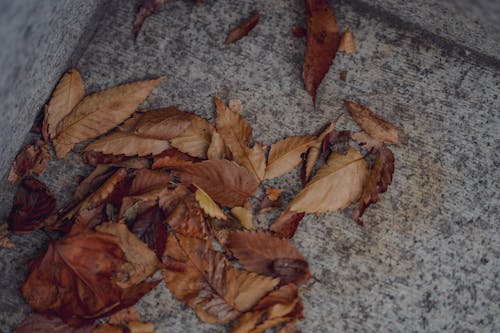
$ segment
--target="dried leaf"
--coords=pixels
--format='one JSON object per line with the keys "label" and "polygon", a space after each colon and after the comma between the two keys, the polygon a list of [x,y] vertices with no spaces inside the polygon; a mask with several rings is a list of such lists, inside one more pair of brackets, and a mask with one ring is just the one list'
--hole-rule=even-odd
{"label": "dried leaf", "polygon": [[307,32],[305,28],[301,26],[294,26],[292,29],[292,33],[294,37],[299,38],[301,38],[305,36]]}
{"label": "dried leaf", "polygon": [[57,136],[53,140],[54,147],[58,158],[63,158],[73,147],[76,144],[98,136],[113,128],[127,119],[148,96],[151,92],[164,79],[163,77],[155,80],[145,81],[139,81],[114,87],[85,97],[68,115],[61,120],[57,126]]}
{"label": "dried leaf", "polygon": [[282,189],[272,188],[266,188],[265,190],[266,196],[261,202],[260,204],[259,213],[263,213],[272,210],[279,208],[282,206],[282,202],[281,195],[283,191]]}
{"label": "dried leaf", "polygon": [[170,107],[148,111],[140,118],[135,126],[134,133],[140,136],[163,140],[169,140],[182,134],[191,124],[191,120],[196,116],[191,113],[181,111],[174,106],[170,106]]}
{"label": "dried leaf", "polygon": [[378,202],[379,198],[379,194],[386,192],[389,185],[391,184],[394,170],[394,156],[391,150],[386,147],[384,147],[377,151],[376,157],[374,165],[364,183],[360,201],[358,207],[353,214],[354,219],[360,224],[362,224],[361,218],[366,208],[367,208],[372,204]]}
{"label": "dried leaf", "polygon": [[128,326],[129,333],[154,333],[155,329],[154,325],[153,324],[149,322],[133,321],[129,322],[127,326]]}
{"label": "dried leaf", "polygon": [[244,267],[247,270],[260,274],[280,278],[281,285],[292,283],[299,285],[305,283],[310,278],[310,274],[307,262],[300,252],[291,244],[289,240],[276,237],[267,232],[243,231],[234,231],[229,233],[226,242],[223,246],[232,252],[232,253]]}
{"label": "dried leaf", "polygon": [[56,201],[53,195],[44,183],[32,178],[27,178],[22,181],[19,187],[14,198],[12,208],[7,220],[9,224],[9,230],[13,233],[24,233],[33,231],[54,223],[57,218],[55,214],[56,206]]}
{"label": "dried leaf", "polygon": [[24,320],[13,332],[14,333],[72,333],[90,333],[92,329],[92,325],[87,325],[79,328],[71,327],[60,318],[56,317],[50,317],[43,315],[35,313],[30,313]]}
{"label": "dried leaf", "polygon": [[146,169],[141,169],[134,171],[134,178],[131,185],[128,190],[128,194],[135,196],[143,194],[152,191],[156,189],[162,189],[166,187],[172,179],[172,176],[164,172]]}
{"label": "dried leaf", "polygon": [[344,100],[344,103],[350,111],[352,116],[359,126],[369,135],[373,138],[387,144],[405,144],[405,137],[404,132],[385,120],[376,115],[374,112],[365,106]]}
{"label": "dried leaf", "polygon": [[199,187],[195,185],[196,189],[195,193],[195,197],[199,205],[207,215],[213,218],[223,220],[227,220],[227,217],[218,205],[212,200],[208,194]]}
{"label": "dried leaf", "polygon": [[381,150],[384,145],[384,143],[378,140],[373,138],[365,132],[363,131],[359,131],[361,132],[352,132],[350,133],[350,137],[360,145],[360,147],[366,150],[375,152],[376,151]]}
{"label": "dried leaf", "polygon": [[302,305],[298,297],[297,287],[292,284],[288,284],[272,292],[259,301],[250,312],[243,314],[238,320],[232,328],[231,333],[260,333],[268,329],[290,320],[303,317],[302,312]]}
{"label": "dried leaf", "polygon": [[119,288],[120,272],[127,263],[117,237],[106,233],[96,232],[76,226],[68,235],[61,239],[50,243],[45,255],[35,260],[30,266],[30,272],[22,288],[22,292],[25,299],[35,310],[41,313],[54,313],[71,325],[75,326],[112,313],[133,304],[156,284],[145,283],[126,289]]}
{"label": "dried leaf", "polygon": [[113,174],[116,169],[110,165],[97,165],[93,172],[81,181],[74,193],[71,201],[76,203],[79,202],[96,190]]}
{"label": "dried leaf", "polygon": [[233,162],[225,160],[209,160],[201,162],[172,168],[174,172],[183,182],[196,185],[203,189],[213,200],[224,206],[234,207],[235,206],[244,206],[247,200],[255,191],[260,183],[244,168]]}
{"label": "dried leaf", "polygon": [[213,131],[210,145],[207,152],[207,158],[211,160],[217,160],[226,159],[229,155],[228,151],[227,153],[227,148],[224,142],[224,141],[219,133],[215,131]]}
{"label": "dried leaf", "polygon": [[296,320],[292,320],[289,322],[277,331],[276,333],[301,333],[296,327]]}
{"label": "dried leaf", "polygon": [[136,15],[136,17],[133,28],[134,36],[134,40],[136,40],[139,33],[146,18],[151,15],[157,13],[163,9],[166,0],[143,0]]}
{"label": "dried leaf", "polygon": [[328,71],[335,57],[340,41],[339,31],[333,11],[327,0],[305,0],[305,4],[307,17],[307,50],[305,60],[303,67],[303,77],[306,88],[312,97],[313,103],[316,106],[316,97],[318,87]]}
{"label": "dried leaf", "polygon": [[159,205],[167,217],[165,222],[176,232],[190,237],[201,238],[207,238],[207,232],[203,212],[197,204],[194,194],[186,187],[181,184],[174,189],[165,189],[161,194],[159,198]]}
{"label": "dried leaf", "polygon": [[251,230],[255,229],[255,227],[253,223],[253,216],[251,212],[245,208],[243,207],[233,207],[231,210],[231,214],[238,219],[238,220],[242,226],[246,229]]}
{"label": "dried leaf", "polygon": [[302,159],[301,158],[302,154],[306,152],[307,149],[317,144],[317,138],[313,136],[294,136],[283,139],[272,145],[269,153],[267,166],[265,175],[265,179],[271,179],[282,175],[291,171],[299,165]]}
{"label": "dried leaf", "polygon": [[343,209],[357,200],[361,193],[363,184],[368,173],[367,164],[361,155],[354,148],[349,148],[347,154],[343,155],[336,153],[332,153],[327,163],[321,167],[305,188],[299,193],[291,203],[289,207],[290,210],[299,212],[318,213]]}
{"label": "dried leaf", "polygon": [[344,52],[349,54],[354,52],[355,50],[355,44],[354,39],[352,33],[349,28],[345,30],[341,37],[339,46],[338,51],[340,52]]}
{"label": "dried leaf", "polygon": [[191,164],[192,162],[196,162],[200,161],[200,159],[192,157],[189,155],[178,150],[174,148],[166,150],[159,155],[155,156],[154,161],[152,167],[153,169],[166,168],[175,166],[179,166],[187,164]]}
{"label": "dried leaf", "polygon": [[120,247],[124,253],[127,264],[123,265],[119,273],[123,275],[122,281],[117,281],[117,285],[123,289],[131,287],[143,281],[154,273],[157,269],[159,263],[155,253],[149,249],[147,245],[137,238],[134,234],[130,232],[126,225],[122,223],[111,223],[102,224],[95,228],[97,231],[110,234],[116,236],[119,240]]}
{"label": "dried leaf", "polygon": [[216,120],[216,126],[219,133],[222,137],[226,145],[232,154],[234,161],[248,169],[258,180],[263,179],[265,172],[265,157],[263,147],[259,144],[255,144],[253,148],[249,148],[249,146],[252,131],[250,125],[241,117],[240,113],[234,109],[242,106],[239,101],[233,101],[232,108],[227,106],[220,100],[214,97],[213,99],[216,106],[217,117]]}
{"label": "dried leaf", "polygon": [[286,209],[280,215],[272,225],[271,224],[270,230],[280,237],[287,238],[292,238],[296,231],[300,222],[303,218],[305,214],[304,212],[297,212]]}
{"label": "dried leaf", "polygon": [[161,258],[164,251],[167,234],[167,227],[165,221],[165,216],[162,211],[158,206],[155,199],[150,206],[145,205],[146,209],[137,213],[137,215],[131,227],[131,231],[142,240],[156,253],[157,257]]}
{"label": "dried leaf", "polygon": [[213,130],[213,126],[209,122],[202,118],[192,114],[191,120],[191,124],[182,134],[175,137],[170,140],[171,145],[181,151],[193,157],[205,159],[207,158],[207,152],[211,142],[211,138]]}
{"label": "dried leaf", "polygon": [[169,234],[166,252],[163,260],[167,268],[163,273],[168,287],[176,298],[184,301],[195,310],[200,319],[208,323],[226,323],[235,318],[242,312],[250,310],[258,301],[278,284],[279,280],[232,268],[230,264],[221,253],[215,251],[205,242],[181,236],[177,238]]}
{"label": "dried leaf", "polygon": [[323,129],[316,138],[316,142],[312,145],[308,151],[304,162],[301,171],[301,176],[302,184],[304,185],[308,182],[320,155],[320,150],[322,143],[327,136],[331,133],[335,131],[336,124],[337,120],[334,120]]}
{"label": "dried leaf", "polygon": [[92,329],[91,333],[124,333],[123,329],[119,326],[112,325],[105,323],[103,323]]}
{"label": "dried leaf", "polygon": [[258,23],[260,18],[259,13],[256,13],[239,26],[231,31],[228,35],[224,43],[226,45],[231,44],[235,42],[248,35],[248,34]]}
{"label": "dried leaf", "polygon": [[44,141],[40,140],[35,144],[23,147],[17,155],[13,163],[8,176],[8,180],[15,185],[19,184],[23,178],[31,176],[32,174],[41,175],[45,170],[51,157],[48,146]]}
{"label": "dried leaf", "polygon": [[71,112],[76,105],[85,97],[84,85],[81,77],[78,71],[74,67],[63,74],[57,85],[45,110],[45,115],[43,121],[43,132],[45,133],[44,138],[47,143],[49,139],[55,138],[58,133],[57,131],[57,127],[60,121]]}

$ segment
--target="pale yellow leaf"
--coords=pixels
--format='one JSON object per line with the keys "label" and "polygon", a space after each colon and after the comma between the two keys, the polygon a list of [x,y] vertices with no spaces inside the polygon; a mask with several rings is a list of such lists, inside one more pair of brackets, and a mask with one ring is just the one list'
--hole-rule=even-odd
{"label": "pale yellow leaf", "polygon": [[213,160],[218,160],[225,159],[227,156],[225,143],[219,133],[215,131],[213,131],[210,145],[208,149],[207,154],[208,159]]}
{"label": "pale yellow leaf", "polygon": [[238,219],[238,220],[244,228],[251,230],[255,229],[255,227],[253,223],[253,216],[251,212],[245,208],[243,207],[233,207],[231,210],[231,214]]}
{"label": "pale yellow leaf", "polygon": [[226,221],[227,217],[222,210],[211,198],[205,191],[196,185],[194,185],[196,188],[195,197],[199,205],[207,215],[211,216],[210,217]]}
{"label": "pale yellow leaf", "polygon": [[57,126],[57,135],[53,140],[54,147],[58,158],[63,158],[76,144],[98,136],[108,131],[121,123],[131,115],[144,100],[148,97],[151,92],[164,78],[147,81],[139,81],[114,87],[85,97],[68,115],[61,120]]}
{"label": "pale yellow leaf", "polygon": [[263,147],[257,143],[252,149],[249,146],[252,131],[250,126],[241,116],[239,112],[241,104],[235,101],[231,101],[231,105],[235,107],[236,111],[227,106],[220,100],[214,97],[214,102],[216,106],[217,117],[216,120],[216,126],[226,145],[231,152],[234,161],[248,169],[258,180],[263,180],[265,173],[265,159]]}
{"label": "pale yellow leaf", "polygon": [[336,153],[332,153],[327,163],[321,167],[305,188],[297,195],[290,205],[290,210],[299,212],[314,213],[319,213],[329,211],[334,211],[345,208],[357,200],[361,193],[364,181],[368,174],[368,169],[367,164],[359,152],[350,147],[347,154],[343,155]]}
{"label": "pale yellow leaf", "polygon": [[57,85],[45,110],[45,114],[43,122],[43,126],[51,139],[57,136],[57,125],[65,116],[69,114],[76,105],[84,98],[85,94],[84,85],[81,77],[79,73],[76,69],[73,68],[63,74]]}
{"label": "pale yellow leaf", "polygon": [[314,136],[294,136],[283,139],[272,145],[269,153],[268,162],[265,175],[265,179],[269,179],[277,177],[291,171],[299,165],[302,160],[302,154],[309,148],[317,143],[317,138]]}

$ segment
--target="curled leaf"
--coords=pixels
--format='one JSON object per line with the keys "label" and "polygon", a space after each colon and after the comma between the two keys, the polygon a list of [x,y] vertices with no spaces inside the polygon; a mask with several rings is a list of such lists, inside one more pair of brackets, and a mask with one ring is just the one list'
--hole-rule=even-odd
{"label": "curled leaf", "polygon": [[350,111],[354,119],[363,130],[371,137],[381,142],[388,144],[405,144],[405,137],[404,132],[385,120],[376,115],[374,112],[365,106],[352,102],[344,100],[344,103]]}
{"label": "curled leaf", "polygon": [[375,162],[363,186],[363,190],[358,207],[353,214],[354,219],[360,224],[362,224],[361,218],[366,208],[367,208],[372,204],[378,202],[379,198],[379,194],[386,192],[389,185],[391,184],[394,170],[394,156],[391,150],[386,147],[384,147],[377,151]]}
{"label": "curled leaf", "polygon": [[231,31],[228,35],[224,43],[225,45],[231,44],[239,40],[244,37],[258,24],[260,17],[259,13],[256,13],[239,26]]}
{"label": "curled leaf", "polygon": [[12,208],[7,220],[9,224],[9,230],[13,233],[24,233],[33,231],[54,223],[57,218],[55,214],[56,206],[56,201],[53,195],[44,183],[32,178],[28,178],[23,180],[18,189],[14,198]]}
{"label": "curled leaf", "polygon": [[316,106],[316,97],[318,87],[328,71],[335,57],[340,41],[339,31],[333,11],[327,0],[305,0],[306,13],[307,17],[307,50],[305,60],[303,67],[303,78],[307,90],[312,97],[313,103]]}
{"label": "curled leaf", "polygon": [[32,174],[41,175],[45,170],[51,157],[48,146],[44,141],[40,140],[35,144],[31,145],[22,148],[17,155],[9,172],[8,179],[12,184],[19,184],[23,178],[31,176]]}

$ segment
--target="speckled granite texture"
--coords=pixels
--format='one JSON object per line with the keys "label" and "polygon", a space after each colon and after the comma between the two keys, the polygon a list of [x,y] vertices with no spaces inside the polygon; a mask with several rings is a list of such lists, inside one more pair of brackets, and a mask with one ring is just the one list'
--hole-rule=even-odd
{"label": "speckled granite texture", "polygon": [[[71,63],[81,71],[88,93],[125,82],[164,75],[170,77],[156,89],[144,107],[158,107],[173,104],[211,119],[215,116],[210,97],[215,95],[225,99],[240,98],[245,106],[244,116],[253,126],[255,138],[267,146],[285,136],[312,133],[345,110],[340,101],[346,97],[364,103],[407,131],[408,145],[393,149],[397,164],[393,184],[378,204],[368,211],[362,228],[351,222],[351,209],[337,213],[305,217],[293,241],[309,260],[313,274],[320,280],[303,294],[306,318],[298,325],[303,332],[500,332],[500,234],[499,229],[500,191],[500,50],[495,16],[500,10],[500,5],[489,0],[442,2],[434,6],[427,1],[377,0],[332,1],[341,27],[351,27],[358,47],[354,55],[339,54],[318,92],[318,111],[314,111],[301,79],[301,69],[306,41],[291,37],[291,27],[304,22],[302,1],[207,1],[201,6],[194,5],[194,1],[167,0],[166,10],[147,21],[135,45],[131,31],[135,2],[114,0],[106,2],[105,13],[88,45],[82,44],[78,59]],[[26,274],[25,261],[43,250],[46,237],[41,232],[13,238],[18,248],[0,252],[0,331],[9,332],[29,310],[17,292]],[[202,324],[187,307],[173,300],[163,284],[138,303],[144,319],[153,321],[160,332],[226,332],[226,327]],[[33,68],[33,75],[44,75],[38,91],[26,97],[15,84],[0,96],[29,98],[31,111],[21,106],[22,121],[1,118],[11,135],[27,134],[34,112],[48,97],[67,60],[56,48],[48,50],[52,56],[64,58],[58,62],[47,62],[32,54],[43,66]],[[43,176],[62,204],[75,187],[75,176],[90,171],[81,164],[78,154],[73,153],[62,161],[52,161],[48,172]],[[227,31],[257,10],[261,13],[261,22],[248,37],[231,46],[223,46]],[[284,187],[287,201],[300,189],[298,174],[293,173],[267,184]],[[14,189],[5,186],[0,192],[2,218],[7,214]],[[22,139],[2,147],[2,166],[8,165]],[[347,115],[340,123],[340,128],[356,128]],[[339,79],[340,70],[348,70],[346,83]],[[260,217],[258,222],[266,226],[270,218]]]}

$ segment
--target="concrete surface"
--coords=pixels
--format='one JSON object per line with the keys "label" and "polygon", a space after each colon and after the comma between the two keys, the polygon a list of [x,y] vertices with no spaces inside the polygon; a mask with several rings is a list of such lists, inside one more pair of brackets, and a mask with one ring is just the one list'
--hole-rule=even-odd
{"label": "concrete surface", "polygon": [[[82,51],[74,62],[83,76],[88,93],[129,81],[166,75],[170,79],[162,83],[144,105],[148,108],[175,104],[213,120],[214,112],[210,96],[242,99],[245,108],[244,115],[253,126],[255,138],[267,146],[285,136],[311,133],[344,111],[340,100],[347,98],[364,103],[407,131],[407,146],[394,148],[396,167],[393,184],[378,204],[367,212],[363,229],[350,220],[352,208],[337,213],[306,217],[293,240],[309,260],[313,274],[321,281],[304,293],[305,318],[298,327],[304,332],[442,332],[500,332],[500,234],[498,230],[500,177],[500,59],[497,16],[500,5],[489,0],[444,2],[383,0],[332,1],[341,27],[351,27],[358,47],[354,55],[339,54],[318,92],[318,111],[314,112],[301,78],[301,68],[305,51],[305,41],[291,37],[290,27],[304,22],[302,1],[207,1],[201,6],[194,5],[194,1],[169,0],[164,11],[146,21],[135,45],[131,31],[135,2],[113,0],[106,3],[97,31],[91,36],[82,35],[91,41],[78,46]],[[25,261],[42,251],[46,237],[39,232],[28,236],[12,237],[18,247],[14,250],[0,250],[0,307],[0,331],[10,331],[29,310],[22,300],[18,290],[26,274]],[[226,327],[202,324],[188,308],[172,299],[161,285],[138,304],[144,319],[153,321],[160,332],[225,332]],[[48,172],[42,177],[56,193],[61,205],[74,188],[76,175],[88,172],[75,152],[62,161],[52,161]],[[46,101],[62,69],[56,75],[53,62],[33,71],[41,75],[52,73],[40,87],[40,93],[28,96],[35,102],[18,108],[24,120],[1,119],[20,135],[28,132],[34,110]],[[261,13],[261,21],[248,37],[231,46],[222,45],[228,30],[257,10]],[[285,188],[287,202],[300,188],[297,172],[267,183]],[[14,188],[2,187],[0,217],[8,213]],[[18,86],[12,86],[3,96],[27,98]],[[14,155],[2,149],[2,163],[7,166]],[[340,128],[356,128],[348,116],[341,121]],[[19,149],[20,139],[7,145],[10,152]],[[348,70],[346,83],[339,79],[340,70]],[[258,219],[263,226],[270,222],[270,216]]]}

